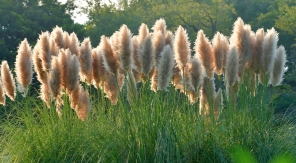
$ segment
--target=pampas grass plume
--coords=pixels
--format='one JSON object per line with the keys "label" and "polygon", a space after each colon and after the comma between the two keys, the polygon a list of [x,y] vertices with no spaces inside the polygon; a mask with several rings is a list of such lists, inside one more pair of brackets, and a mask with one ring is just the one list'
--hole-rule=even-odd
{"label": "pampas grass plume", "polygon": [[165,37],[165,43],[166,45],[170,45],[171,48],[174,52],[173,48],[174,48],[173,42],[174,44],[174,37],[173,39],[174,36],[172,32],[171,31],[167,31]]}
{"label": "pampas grass plume", "polygon": [[70,45],[71,41],[70,43],[70,36],[68,32],[64,31],[63,34],[63,40],[64,44],[63,47],[64,49],[68,49]]}
{"label": "pampas grass plume", "polygon": [[112,49],[109,39],[104,36],[101,37],[100,47],[102,51],[103,55],[103,63],[106,70],[115,75],[117,75],[118,69],[120,65],[119,59],[117,55],[116,55]]}
{"label": "pampas grass plume", "polygon": [[234,85],[237,79],[238,69],[238,52],[236,46],[232,46],[231,48],[230,46],[229,53],[228,51],[226,59],[225,76],[225,81],[228,87],[230,87]]}
{"label": "pampas grass plume", "polygon": [[93,63],[92,64],[92,76],[93,84],[97,89],[100,85],[101,87],[104,80],[105,69],[103,65],[103,58],[101,50],[100,51],[99,47],[92,50],[92,52]]}
{"label": "pampas grass plume", "polygon": [[196,39],[194,48],[196,53],[195,56],[196,57],[200,60],[202,64],[205,69],[206,75],[209,79],[212,79],[214,77],[215,63],[215,57],[213,53],[212,47],[208,39],[205,35],[203,31],[204,30],[200,30],[197,35],[197,39]]}
{"label": "pampas grass plume", "polygon": [[226,53],[227,53],[229,48],[229,44],[227,39],[222,33],[218,32],[217,32],[214,37],[212,43],[213,47],[213,51],[215,58],[215,64],[216,70],[215,68],[216,74],[221,75],[223,72],[225,64],[226,58]]}
{"label": "pampas grass plume", "polygon": [[139,43],[138,38],[140,37],[135,36],[134,35],[132,39],[133,45],[134,50],[133,48],[132,60],[133,58],[132,65],[132,69],[134,69],[139,72],[141,72],[141,64],[139,60],[138,54],[139,48]]}
{"label": "pampas grass plume", "polygon": [[166,32],[166,23],[164,19],[162,18],[161,17],[158,21],[157,19],[153,27],[152,28],[153,31],[156,32],[154,31],[159,31],[163,33],[164,35]]}
{"label": "pampas grass plume", "polygon": [[272,69],[274,64],[274,60],[276,53],[277,44],[278,40],[278,34],[275,30],[274,28],[273,28],[269,30],[268,29],[266,34],[264,37],[262,45],[263,49],[262,60],[261,58],[262,64],[261,62],[262,68],[262,70],[266,73],[268,73],[273,70]]}
{"label": "pampas grass plume", "polygon": [[70,92],[76,89],[79,83],[79,76],[80,68],[79,70],[80,65],[79,64],[78,57],[75,55],[71,55],[69,61],[68,60],[69,64],[67,67],[66,76],[67,79],[65,85],[66,83],[66,87],[69,92]]}
{"label": "pampas grass plume", "polygon": [[92,56],[92,48],[91,43],[89,38],[85,38],[81,44],[80,53],[78,57],[80,65],[80,77],[81,81],[88,83],[86,84],[91,84],[92,78],[92,61],[93,63]]}
{"label": "pampas grass plume", "polygon": [[145,75],[146,76],[148,76],[150,71],[152,70],[153,64],[154,54],[154,50],[151,37],[150,35],[146,35],[148,36],[146,37],[141,45],[139,45],[138,57],[142,70],[141,68],[141,73]]}
{"label": "pampas grass plume", "polygon": [[131,64],[132,60],[133,48],[132,35],[130,31],[126,25],[122,25],[119,31],[119,47],[118,51],[114,51],[119,55],[120,61],[120,67],[125,71],[131,70]]}
{"label": "pampas grass plume", "polygon": [[141,45],[146,37],[149,35],[150,35],[149,32],[148,26],[146,24],[142,23],[139,29],[138,43]]}
{"label": "pampas grass plume", "polygon": [[185,73],[183,72],[186,65],[189,62],[190,58],[191,51],[190,48],[190,43],[188,39],[188,35],[185,29],[181,26],[180,25],[175,33],[174,48],[174,52],[177,65],[181,71],[181,74]]}
{"label": "pampas grass plume", "polygon": [[24,93],[24,97],[25,96],[28,88],[28,85],[31,84],[32,80],[33,73],[32,69],[31,52],[31,48],[28,43],[26,38],[20,44],[19,48],[18,49],[18,53],[16,57],[15,67],[16,77],[17,80],[19,85],[18,84],[18,89],[19,91]]}
{"label": "pampas grass plume", "polygon": [[60,79],[61,73],[59,68],[59,64],[58,59],[57,57],[53,57],[51,63],[51,67],[52,67],[50,72],[49,73],[49,78],[48,82],[50,91],[52,96],[55,98],[57,98],[60,93],[61,83],[61,77]]}
{"label": "pampas grass plume", "polygon": [[160,55],[165,45],[165,38],[164,34],[161,31],[157,31],[153,33],[153,44],[155,52],[154,55],[154,66],[156,66],[160,63],[159,62],[161,56]]}
{"label": "pampas grass plume", "polygon": [[194,88],[195,92],[198,92],[199,88],[203,81],[204,75],[205,75],[204,72],[203,68],[200,62],[197,58],[191,58],[189,64],[187,65],[188,67],[188,72],[191,77],[191,81]]}
{"label": "pampas grass plume", "polygon": [[103,89],[105,93],[107,98],[110,100],[112,105],[115,105],[116,104],[118,100],[119,92],[117,80],[115,75],[111,73],[107,72],[106,71],[105,78],[104,87]]}
{"label": "pampas grass plume", "polygon": [[48,78],[48,74],[47,72],[43,70],[42,65],[42,61],[39,56],[40,54],[39,47],[40,41],[38,44],[38,41],[33,50],[32,61],[33,59],[34,70],[37,74],[37,78],[39,82],[43,83],[47,83]]}
{"label": "pampas grass plume", "polygon": [[64,46],[63,36],[63,32],[62,28],[61,28],[57,26],[56,26],[51,33],[51,38],[53,38],[53,39],[59,48],[63,48]]}
{"label": "pampas grass plume", "polygon": [[37,41],[41,42],[39,44],[39,58],[41,59],[42,63],[42,67],[43,71],[44,71],[48,72],[50,69],[51,60],[50,43],[49,32],[44,32],[39,36],[39,40]]}
{"label": "pampas grass plume", "polygon": [[70,35],[70,41],[69,48],[72,54],[79,56],[80,50],[79,44],[80,44],[78,39],[75,33],[73,31]]}
{"label": "pampas grass plume", "polygon": [[16,90],[15,83],[13,75],[10,70],[7,61],[2,61],[1,68],[1,76],[2,80],[5,90],[6,95],[13,101],[14,101],[16,94]]}
{"label": "pampas grass plume", "polygon": [[276,53],[273,69],[272,73],[272,77],[271,82],[273,86],[276,86],[280,85],[283,80],[283,76],[286,71],[287,71],[287,67],[285,67],[285,63],[287,62],[286,57],[285,47],[281,46],[277,48]]}
{"label": "pampas grass plume", "polygon": [[158,72],[158,83],[157,87],[159,91],[160,90],[168,91],[167,87],[168,87],[170,82],[173,75],[174,59],[172,50],[170,46],[168,45],[166,45],[163,50],[161,54],[161,59],[160,59],[158,67],[157,66]]}
{"label": "pampas grass plume", "polygon": [[5,105],[5,93],[2,82],[1,81],[0,79],[0,104]]}

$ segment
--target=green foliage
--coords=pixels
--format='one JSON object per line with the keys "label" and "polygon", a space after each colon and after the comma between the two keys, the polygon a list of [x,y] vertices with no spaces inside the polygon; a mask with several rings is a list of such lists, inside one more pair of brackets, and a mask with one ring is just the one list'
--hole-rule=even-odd
{"label": "green foliage", "polygon": [[[149,82],[142,85],[138,85],[138,96],[130,96],[130,99],[126,94],[126,87],[123,88],[117,105],[111,105],[110,101],[105,98],[103,92],[90,87],[85,87],[90,91],[93,110],[85,122],[80,121],[70,107],[66,96],[63,97],[65,104],[62,109],[62,116],[58,117],[53,104],[51,109],[46,109],[45,104],[35,97],[27,97],[11,105],[11,110],[6,112],[0,125],[1,139],[0,151],[1,161],[14,162],[230,162],[242,160],[241,156],[252,161],[267,162],[273,159],[277,160],[294,159],[294,157],[282,157],[278,154],[285,154],[285,156],[296,155],[295,137],[296,127],[287,121],[277,126],[273,114],[273,109],[269,108],[267,103],[261,101],[263,92],[268,93],[266,89],[261,89],[256,97],[240,98],[237,108],[227,102],[220,116],[205,116],[199,114],[198,103],[191,105],[185,95],[174,90],[171,85],[168,92],[151,92]],[[240,95],[251,94],[244,90]],[[240,146],[245,148],[237,148]]]}

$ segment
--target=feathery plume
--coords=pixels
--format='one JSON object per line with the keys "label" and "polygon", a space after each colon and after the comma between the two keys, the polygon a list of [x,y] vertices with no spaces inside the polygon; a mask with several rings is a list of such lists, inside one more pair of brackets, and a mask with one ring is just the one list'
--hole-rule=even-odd
{"label": "feathery plume", "polygon": [[155,52],[154,55],[155,53],[154,62],[154,66],[156,66],[160,63],[159,62],[161,56],[160,55],[165,45],[165,38],[164,34],[160,31],[157,31],[153,33],[153,44]]}
{"label": "feathery plume", "polygon": [[191,56],[190,43],[188,39],[188,35],[185,29],[181,26],[180,25],[175,33],[174,48],[175,58],[177,65],[181,71],[181,74],[185,73],[183,72],[186,65],[189,61]]}
{"label": "feathery plume", "polygon": [[1,81],[0,79],[0,104],[5,105],[5,93],[2,82]]}
{"label": "feathery plume", "polygon": [[39,34],[39,41],[38,39],[39,45],[39,55],[38,55],[42,62],[42,67],[43,71],[49,72],[47,71],[49,71],[51,67],[50,68],[51,58],[50,45],[49,32],[43,32],[43,34],[42,32],[40,36]]}
{"label": "feathery plume", "polygon": [[250,25],[245,25],[242,19],[240,18],[239,18],[235,21],[233,29],[233,33],[230,38],[230,42],[231,44],[236,46],[237,48],[238,53],[239,57],[239,63],[238,80],[240,80],[242,78],[245,67],[245,65],[249,59],[251,52],[250,35],[251,29]]}
{"label": "feathery plume", "polygon": [[139,29],[138,43],[141,45],[141,43],[142,45],[144,40],[149,34],[150,36],[148,26],[146,24],[142,23]]}
{"label": "feathery plume", "polygon": [[287,62],[286,57],[285,48],[282,46],[281,45],[278,49],[277,47],[276,54],[273,69],[271,82],[273,86],[277,86],[280,85],[283,80],[283,76],[286,71],[287,71],[287,67],[285,67],[285,63]]}
{"label": "feathery plume", "polygon": [[57,57],[53,57],[51,63],[51,67],[52,67],[50,72],[49,73],[49,81],[48,79],[49,88],[51,95],[55,98],[57,98],[60,93],[61,85],[61,77],[60,79],[61,73],[59,68],[59,64],[58,59]]}
{"label": "feathery plume", "polygon": [[[260,71],[260,66],[262,62],[262,57],[263,45],[262,47],[264,36],[264,30],[263,28],[256,30],[255,39],[254,37],[254,33],[251,38],[253,50],[253,52],[252,56],[250,60],[250,67],[257,75]],[[255,45],[254,43],[255,41]]]}
{"label": "feathery plume", "polygon": [[40,97],[46,104],[49,109],[50,107],[50,101],[51,103],[50,96],[50,92],[48,83],[42,83],[40,89]]}
{"label": "feathery plume", "polygon": [[83,121],[87,118],[87,114],[91,111],[91,105],[89,97],[89,95],[88,91],[83,89],[83,87],[79,84],[76,89],[71,92],[70,99],[72,109],[74,109],[76,113],[78,118]]}
{"label": "feathery plume", "polygon": [[[67,66],[66,75],[66,80],[67,78],[65,85],[66,83],[66,87],[69,92],[70,92],[76,89],[79,84],[79,73],[80,71],[79,66],[80,68],[78,58],[76,55],[71,55],[69,61],[69,65]],[[70,53],[70,50],[69,52],[67,48],[68,53]]]}
{"label": "feathery plume", "polygon": [[105,74],[105,76],[104,89],[103,89],[105,93],[107,98],[110,100],[112,105],[115,105],[116,104],[118,100],[119,92],[117,80],[115,75],[111,73],[109,73],[108,70]]}
{"label": "feathery plume", "polygon": [[59,48],[63,48],[64,46],[63,36],[63,32],[62,28],[61,28],[57,26],[56,26],[51,33],[51,36]]}
{"label": "feathery plume", "polygon": [[92,64],[92,74],[93,84],[97,89],[100,85],[101,87],[104,80],[105,69],[103,65],[103,58],[101,50],[100,51],[99,47],[92,50],[92,52],[93,63]]}
{"label": "feathery plume", "polygon": [[70,50],[72,54],[79,56],[80,49],[79,44],[80,44],[78,39],[75,33],[73,31],[70,35],[70,44],[68,45]]}
{"label": "feathery plume", "polygon": [[173,75],[174,62],[174,58],[173,53],[170,46],[168,45],[166,45],[163,50],[161,54],[161,56],[158,67],[157,66],[158,72],[158,83],[157,87],[159,91],[160,90],[168,91],[167,87],[168,87],[170,82]]}
{"label": "feathery plume", "polygon": [[214,77],[215,63],[215,58],[212,49],[212,47],[208,39],[205,35],[203,31],[204,30],[200,30],[197,35],[197,39],[196,39],[194,48],[196,53],[195,56],[196,57],[200,60],[202,64],[205,69],[206,75],[209,79],[212,79]]}
{"label": "feathery plume", "polygon": [[181,71],[177,65],[176,67],[176,63],[173,70],[174,74],[173,75],[172,83],[177,91],[178,88],[181,92],[184,92],[184,87],[182,83],[182,77],[180,71],[181,73]]}
{"label": "feathery plume", "polygon": [[63,43],[64,43],[63,47],[64,49],[68,49],[70,45],[70,36],[68,32],[64,31],[63,34]]}
{"label": "feathery plume", "polygon": [[16,57],[15,67],[16,77],[18,83],[18,87],[17,87],[20,92],[25,93],[22,95],[26,96],[28,85],[31,84],[32,80],[33,73],[32,69],[31,52],[31,48],[28,43],[26,38],[20,44],[20,45],[18,48],[18,54]]}
{"label": "feathery plume", "polygon": [[120,61],[120,67],[125,71],[131,70],[131,63],[132,59],[133,49],[132,35],[130,31],[126,25],[122,25],[119,31],[120,34],[118,40],[119,38],[119,47],[118,51],[115,51],[116,54],[119,55]]}
{"label": "feathery plume", "polygon": [[141,73],[145,75],[146,76],[148,76],[150,71],[151,71],[153,64],[154,50],[151,37],[150,34],[144,39],[142,44],[139,44],[138,57],[141,67]]}
{"label": "feathery plume", "polygon": [[78,57],[80,65],[80,77],[81,81],[88,83],[86,84],[91,84],[92,78],[92,74],[91,76],[92,70],[92,61],[93,63],[92,56],[92,47],[89,38],[85,38],[83,42],[81,44],[80,52]]}
{"label": "feathery plume", "polygon": [[212,41],[213,49],[213,53],[215,57],[215,60],[216,74],[221,75],[223,72],[225,65],[226,57],[226,53],[227,53],[229,48],[229,44],[227,39],[222,33],[218,32],[217,32],[214,37]]}
{"label": "feathery plume", "polygon": [[269,30],[268,29],[266,34],[264,37],[262,45],[263,49],[262,60],[261,67],[265,73],[269,73],[271,71],[274,64],[274,60],[276,52],[277,45],[278,39],[278,34],[275,30],[274,28],[273,28]]}
{"label": "feathery plume", "polygon": [[135,82],[137,83],[141,81],[141,76],[139,72],[137,70],[133,69],[132,68],[132,72],[134,77]]}
{"label": "feathery plume", "polygon": [[133,62],[132,69],[133,69],[139,72],[141,72],[141,64],[139,60],[138,53],[139,53],[138,50],[139,50],[138,37],[134,36],[133,36],[132,40],[133,42],[133,46],[134,48],[132,58],[133,56],[133,59],[132,64]]}
{"label": "feathery plume", "polygon": [[203,81],[204,75],[203,68],[200,62],[197,58],[191,58],[189,63],[187,64],[188,70],[188,74],[190,75],[193,88],[194,88],[195,92],[198,92],[198,90]]}
{"label": "feathery plume", "polygon": [[112,49],[110,42],[105,36],[103,36],[101,37],[100,48],[102,49],[103,59],[103,63],[106,70],[115,75],[117,75],[118,69],[120,65],[118,56],[116,55]]}
{"label": "feathery plume", "polygon": [[158,21],[157,19],[153,27],[152,28],[152,29],[155,33],[155,31],[161,31],[164,35],[166,32],[166,23],[164,19],[162,18],[161,17]]}
{"label": "feathery plume", "polygon": [[234,85],[237,79],[238,69],[238,54],[236,46],[232,46],[227,54],[226,60],[225,75],[225,81],[228,87],[230,87]]}
{"label": "feathery plume", "polygon": [[50,50],[50,55],[53,56],[57,56],[59,52],[59,48],[56,43],[51,37],[50,40],[50,48],[49,52]]}
{"label": "feathery plume", "polygon": [[167,31],[165,37],[165,43],[166,45],[170,45],[171,48],[174,52],[173,47],[174,49],[173,41],[173,37],[174,37],[172,32],[171,31]]}
{"label": "feathery plume", "polygon": [[33,50],[33,57],[32,55],[33,61],[34,69],[37,74],[37,78],[39,82],[43,83],[47,83],[48,77],[48,76],[47,72],[42,69],[42,61],[39,56],[40,54],[39,48],[40,46],[40,41],[38,44],[38,41]]}
{"label": "feathery plume", "polygon": [[10,70],[7,61],[3,60],[5,61],[2,61],[1,68],[1,76],[2,80],[6,95],[13,101],[14,101],[16,95],[16,91],[15,82],[13,76],[13,75]]}

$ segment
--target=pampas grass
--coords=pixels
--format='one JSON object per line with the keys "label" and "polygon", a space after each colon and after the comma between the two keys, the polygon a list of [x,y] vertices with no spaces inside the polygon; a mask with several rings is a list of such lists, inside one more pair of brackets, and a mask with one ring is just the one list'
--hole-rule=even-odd
{"label": "pampas grass", "polygon": [[215,65],[216,69],[215,70],[216,74],[221,75],[223,73],[225,65],[226,59],[226,53],[228,52],[229,46],[228,40],[226,36],[219,32],[217,32],[214,37],[212,41],[213,49],[213,53],[215,57]]}
{"label": "pampas grass", "polygon": [[53,38],[53,39],[59,48],[63,48],[64,47],[63,32],[62,28],[61,28],[57,26],[56,26],[51,33],[51,38]]}
{"label": "pampas grass", "polygon": [[119,66],[120,66],[120,62],[118,57],[113,50],[109,39],[104,36],[102,36],[101,39],[100,46],[99,44],[101,51],[102,49],[103,59],[103,64],[106,69],[106,70],[115,75],[117,75]]}
{"label": "pampas grass", "polygon": [[26,38],[20,43],[20,45],[18,48],[18,53],[16,57],[15,67],[16,77],[18,83],[18,87],[17,87],[19,92],[23,93],[23,94],[25,97],[30,83],[31,85],[33,73],[32,68],[31,53],[31,48],[28,43]]}
{"label": "pampas grass", "polygon": [[113,105],[117,104],[119,93],[118,83],[115,75],[109,72],[107,72],[105,73],[105,77],[104,88],[103,88],[105,95],[106,93],[106,97],[110,100],[112,105]]}
{"label": "pampas grass", "polygon": [[132,60],[133,48],[132,36],[131,32],[126,25],[122,25],[119,31],[119,35],[118,39],[119,43],[118,47],[119,46],[118,50],[115,50],[115,53],[119,56],[120,62],[120,66],[122,70],[127,71],[131,70],[131,64]]}
{"label": "pampas grass", "polygon": [[166,32],[166,23],[164,19],[162,18],[158,20],[157,19],[153,27],[152,28],[153,31],[159,31],[163,33],[164,35]]}
{"label": "pampas grass", "polygon": [[238,69],[238,61],[239,63],[238,56],[238,52],[236,46],[232,46],[231,48],[230,46],[229,52],[227,54],[226,59],[225,76],[225,80],[227,87],[230,87],[234,85],[237,79]]}
{"label": "pampas grass", "polygon": [[68,32],[64,31],[63,34],[63,38],[64,46],[63,47],[64,49],[68,49],[70,46],[70,36]]}
{"label": "pampas grass", "polygon": [[149,35],[150,35],[148,27],[146,24],[142,23],[138,31],[139,31],[138,40],[139,45],[142,45],[145,38]]}
{"label": "pampas grass", "polygon": [[33,50],[32,61],[33,59],[34,70],[37,74],[37,78],[39,82],[43,83],[47,83],[48,78],[48,74],[47,72],[43,70],[42,65],[42,61],[39,56],[40,54],[39,48],[40,46],[40,41],[38,44],[38,41]]}
{"label": "pampas grass", "polygon": [[0,79],[0,104],[5,105],[5,91],[3,87],[3,85]]}
{"label": "pampas grass", "polygon": [[201,62],[205,70],[206,74],[206,75],[209,79],[213,79],[214,75],[215,65],[215,57],[213,53],[212,46],[202,30],[200,30],[197,35],[197,39],[196,39],[194,48],[196,53],[195,52],[195,57],[197,57]]}
{"label": "pampas grass", "polygon": [[85,121],[87,117],[87,115],[91,110],[91,105],[89,97],[89,94],[87,90],[84,90],[82,86],[80,85],[77,87],[79,96],[77,104],[74,109],[79,119],[82,119],[80,120]]}
{"label": "pampas grass", "polygon": [[39,49],[38,48],[39,52],[39,55],[38,55],[42,62],[41,61],[43,71],[49,72],[47,71],[49,71],[51,67],[50,66],[51,60],[50,43],[50,39],[49,32],[43,32],[39,37],[38,44],[37,42]]}
{"label": "pampas grass", "polygon": [[262,45],[263,49],[262,54],[263,52],[262,57],[261,61],[262,61],[261,65],[261,69],[266,73],[268,73],[272,71],[274,63],[274,57],[275,59],[277,45],[278,39],[278,34],[273,27],[272,29],[268,30],[264,37]]}
{"label": "pampas grass", "polygon": [[173,75],[174,60],[173,53],[170,46],[168,45],[166,45],[163,50],[161,54],[161,58],[157,67],[158,71],[158,82],[157,89],[160,90],[168,91],[167,87],[168,87],[170,82]]}
{"label": "pampas grass", "polygon": [[78,56],[79,61],[80,65],[80,77],[81,81],[85,82],[90,85],[92,80],[92,61],[93,63],[92,56],[92,48],[91,43],[89,38],[85,38],[81,44],[80,52]]}
{"label": "pampas grass", "polygon": [[70,35],[70,39],[69,50],[70,50],[72,54],[79,56],[80,51],[80,47],[79,44],[80,44],[78,39],[75,33],[73,31]]}
{"label": "pampas grass", "polygon": [[149,72],[152,70],[153,64],[154,55],[155,53],[154,48],[152,43],[152,39],[150,35],[151,34],[147,35],[145,39],[144,39],[142,44],[139,44],[138,56],[139,62],[141,66],[141,72],[144,76],[148,77],[149,76]]}
{"label": "pampas grass", "polygon": [[249,25],[245,25],[242,19],[240,18],[239,18],[235,21],[233,29],[233,33],[230,38],[230,43],[235,46],[237,47],[237,49],[239,57],[239,63],[238,80],[241,80],[242,75],[243,77],[244,68],[245,70],[245,65],[249,59],[249,58],[251,54],[251,49],[250,34],[251,30]]}
{"label": "pampas grass", "polygon": [[283,80],[283,76],[286,71],[287,71],[287,67],[285,67],[285,63],[287,62],[286,57],[285,47],[281,46],[277,48],[275,58],[274,64],[272,72],[272,79],[270,79],[273,86],[277,86],[280,85]]}
{"label": "pampas grass", "polygon": [[132,63],[132,69],[138,71],[136,72],[141,72],[142,66],[141,68],[141,63],[140,63],[138,54],[139,52],[138,53],[139,49],[139,43],[138,38],[140,37],[134,36],[133,36],[132,40],[133,44],[133,48],[132,59],[133,63],[132,61],[133,65]]}
{"label": "pampas grass", "polygon": [[2,61],[1,68],[1,77],[5,91],[5,94],[13,101],[14,101],[16,94],[16,88],[14,78],[12,73],[11,72],[8,64],[7,61]]}
{"label": "pampas grass", "polygon": [[92,60],[93,58],[92,67],[92,80],[93,85],[98,89],[100,85],[102,88],[102,85],[104,81],[105,71],[106,71],[103,65],[103,55],[101,50],[100,50],[98,46],[97,48],[93,49],[92,52]]}
{"label": "pampas grass", "polygon": [[191,51],[190,48],[190,43],[188,37],[188,35],[185,29],[181,26],[180,25],[175,33],[174,48],[174,52],[177,65],[181,71],[181,74],[185,73],[183,72],[186,65],[189,62],[190,58]]}

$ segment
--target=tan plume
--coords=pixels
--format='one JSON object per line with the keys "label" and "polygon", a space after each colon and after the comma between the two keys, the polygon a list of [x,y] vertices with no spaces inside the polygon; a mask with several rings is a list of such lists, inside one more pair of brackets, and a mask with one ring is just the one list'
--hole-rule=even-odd
{"label": "tan plume", "polygon": [[174,62],[174,58],[172,50],[170,46],[168,45],[166,45],[163,50],[161,54],[161,56],[158,67],[157,66],[158,72],[158,82],[157,89],[160,90],[168,91],[167,87],[168,87],[170,82],[173,75]]}
{"label": "tan plume", "polygon": [[216,74],[221,75],[223,73],[225,65],[226,57],[226,53],[228,52],[229,46],[228,40],[226,36],[219,32],[217,32],[214,37],[212,41],[213,48],[213,52],[215,57],[215,65],[216,69],[215,70]]}
{"label": "tan plume", "polygon": [[0,79],[0,104],[4,105],[5,107],[5,89],[4,91],[3,85]]}
{"label": "tan plume", "polygon": [[155,33],[155,31],[161,31],[164,35],[166,32],[166,23],[164,19],[162,18],[161,18],[157,20],[156,21],[153,27],[152,28],[152,29]]}
{"label": "tan plume", "polygon": [[100,85],[101,87],[104,81],[105,71],[105,69],[103,65],[103,58],[101,50],[100,50],[98,46],[97,48],[93,49],[92,52],[93,63],[92,64],[92,75],[93,83],[96,88],[99,88]]}
{"label": "tan plume", "polygon": [[22,92],[24,96],[26,96],[27,90],[30,83],[31,85],[33,73],[32,68],[31,52],[31,48],[28,43],[26,38],[20,43],[20,45],[18,48],[18,53],[16,57],[15,67],[16,77],[18,84],[18,88],[19,92]]}
{"label": "tan plume", "polygon": [[101,51],[102,49],[103,59],[103,63],[106,70],[115,75],[117,75],[118,69],[120,65],[119,59],[117,55],[114,52],[112,48],[109,40],[104,36],[102,36],[101,38],[100,47]]}
{"label": "tan plume", "polygon": [[80,43],[75,33],[73,31],[70,35],[70,44],[68,45],[70,50],[72,54],[79,56],[80,51],[80,47],[79,45]]}
{"label": "tan plume", "polygon": [[85,38],[81,44],[80,52],[78,57],[80,65],[80,78],[82,82],[86,82],[89,86],[91,84],[92,78],[92,61],[93,63],[92,56],[92,48],[91,43],[89,38]]}
{"label": "tan plume", "polygon": [[181,74],[185,73],[183,72],[186,65],[189,61],[191,56],[190,43],[188,37],[188,35],[185,29],[181,26],[180,25],[175,33],[174,48],[175,59],[177,64],[177,65],[181,71]]}
{"label": "tan plume", "polygon": [[238,68],[238,62],[239,62],[238,58],[238,54],[236,46],[232,46],[231,48],[230,46],[229,53],[228,51],[226,59],[225,76],[225,81],[227,86],[230,87],[234,85],[237,80]]}
{"label": "tan plume", "polygon": [[145,75],[146,76],[148,76],[150,71],[152,70],[153,64],[154,54],[154,50],[151,37],[150,34],[144,39],[142,44],[139,44],[138,57],[141,67],[141,73]]}
{"label": "tan plume", "polygon": [[283,80],[283,76],[286,71],[287,71],[287,67],[285,67],[286,61],[287,63],[286,56],[285,48],[282,46],[281,46],[277,48],[276,53],[275,59],[273,67],[272,76],[271,82],[273,86],[277,86],[280,85]]}
{"label": "tan plume", "polygon": [[8,64],[6,60],[2,61],[1,68],[1,78],[4,86],[5,92],[6,95],[13,101],[14,101],[16,94],[16,88],[14,78],[12,73],[11,72]]}
{"label": "tan plume", "polygon": [[51,33],[51,38],[53,38],[53,39],[59,48],[63,48],[64,46],[63,36],[63,32],[62,28],[61,28],[57,26],[56,26]]}
{"label": "tan plume", "polygon": [[194,48],[196,53],[195,56],[196,57],[200,60],[205,70],[206,76],[211,79],[214,77],[215,63],[215,58],[213,53],[212,46],[208,39],[205,35],[203,31],[204,30],[200,30],[197,35],[197,39],[196,39]]}

